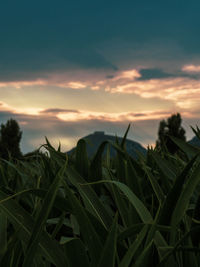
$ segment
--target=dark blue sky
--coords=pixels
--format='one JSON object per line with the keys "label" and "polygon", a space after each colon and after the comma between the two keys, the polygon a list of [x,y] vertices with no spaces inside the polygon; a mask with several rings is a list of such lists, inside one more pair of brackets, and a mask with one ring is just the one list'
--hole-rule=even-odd
{"label": "dark blue sky", "polygon": [[[39,126],[44,119],[40,112],[50,109],[60,109],[52,118],[49,114],[48,122],[51,121],[58,131],[48,126],[48,132],[53,132],[52,137],[63,138],[69,120],[75,120],[74,130],[82,128],[83,123],[86,130],[80,133],[87,134],[99,125],[99,130],[109,129],[108,125],[110,121],[110,132],[114,133],[118,127],[120,134],[128,122],[141,123],[139,141],[145,144],[153,143],[156,137],[155,125],[149,128],[149,119],[158,125],[159,119],[164,118],[174,112],[182,113],[188,128],[191,120],[196,122],[199,115],[198,101],[200,100],[200,88],[199,84],[200,72],[200,22],[199,17],[200,1],[105,1],[37,1],[5,1],[0,4],[0,87],[1,119],[17,116],[23,128],[25,137],[38,136],[32,143],[37,144],[41,139],[40,135],[48,134]],[[80,111],[81,118],[77,119],[73,114],[63,115],[63,109]],[[142,112],[146,116],[139,121],[133,117]],[[23,150],[31,149],[33,145],[23,143]],[[80,135],[72,135],[68,138],[77,139]],[[147,128],[152,130],[151,134],[147,133]],[[34,121],[28,116],[35,116]],[[63,126],[59,128],[60,122]]]}
{"label": "dark blue sky", "polygon": [[[120,68],[120,62],[114,63],[105,57],[102,51],[107,50],[108,42],[111,49],[114,53],[116,47],[121,49],[121,53],[124,54],[124,61],[126,61],[126,46],[132,47],[135,52],[146,45],[151,44],[155,47],[156,43],[160,46],[170,46],[164,57],[172,58],[176,56],[178,46],[183,59],[190,57],[199,56],[200,36],[199,32],[200,24],[199,15],[200,1],[194,1],[104,1],[6,1],[0,5],[0,32],[1,40],[0,44],[1,72],[1,77],[3,80],[16,79],[16,72],[18,77],[26,73],[30,78],[40,71],[43,72],[75,67],[94,68]],[[150,52],[145,55],[151,57],[152,47],[150,47]],[[158,52],[158,60],[161,55]],[[132,60],[134,63],[134,57],[132,56]],[[12,71],[13,75],[9,75]]]}

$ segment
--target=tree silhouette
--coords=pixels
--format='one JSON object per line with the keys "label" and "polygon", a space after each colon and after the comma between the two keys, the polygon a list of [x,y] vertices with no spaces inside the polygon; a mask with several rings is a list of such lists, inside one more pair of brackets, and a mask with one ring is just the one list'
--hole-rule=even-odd
{"label": "tree silhouette", "polygon": [[0,156],[5,159],[9,159],[10,155],[13,158],[20,158],[22,155],[20,148],[20,142],[22,135],[22,130],[21,132],[18,123],[13,119],[11,119],[7,121],[5,125],[3,124],[1,124],[0,133]]}
{"label": "tree silhouette", "polygon": [[170,153],[175,154],[179,149],[177,145],[170,139],[170,136],[172,136],[180,139],[186,141],[185,132],[181,125],[182,121],[181,116],[179,113],[171,115],[172,116],[167,119],[167,121],[163,120],[160,123],[158,133],[158,139],[156,143],[156,147],[162,150],[163,149],[167,149]]}

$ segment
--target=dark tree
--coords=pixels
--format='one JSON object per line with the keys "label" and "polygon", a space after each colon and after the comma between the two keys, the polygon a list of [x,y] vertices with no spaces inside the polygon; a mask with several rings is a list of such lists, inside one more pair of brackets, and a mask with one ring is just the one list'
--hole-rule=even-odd
{"label": "dark tree", "polygon": [[18,124],[15,120],[11,119],[7,121],[5,125],[3,124],[1,124],[0,133],[0,156],[5,159],[9,159],[9,156],[16,159],[20,158],[22,155],[20,148],[20,142],[22,135],[22,130],[21,132]]}
{"label": "dark tree", "polygon": [[178,112],[177,114],[173,114],[172,116],[167,119],[167,121],[163,120],[160,123],[158,133],[158,139],[156,143],[156,147],[160,149],[167,149],[170,153],[175,154],[179,149],[177,145],[170,139],[170,136],[178,138],[184,141],[186,141],[185,132],[181,125],[182,121],[181,116]]}

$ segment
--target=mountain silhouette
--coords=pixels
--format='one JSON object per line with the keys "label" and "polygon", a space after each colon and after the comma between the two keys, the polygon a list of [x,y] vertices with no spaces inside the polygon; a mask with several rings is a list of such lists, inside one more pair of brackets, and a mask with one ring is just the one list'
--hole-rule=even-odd
{"label": "mountain silhouette", "polygon": [[[116,136],[108,135],[106,134],[102,131],[97,131],[89,135],[82,138],[83,139],[86,141],[86,146],[88,157],[91,158],[94,156],[97,150],[101,143],[108,140],[115,143],[116,141]],[[138,153],[142,153],[140,154],[146,155],[146,150],[142,145],[137,142],[127,139],[126,140],[126,150],[129,155],[136,159],[138,157]],[[116,155],[116,150],[111,147],[113,146],[110,146],[110,156],[113,157]],[[69,152],[68,150],[68,154],[70,154],[74,153],[76,148],[72,148]],[[117,137],[118,141],[121,142],[123,138],[121,137]],[[104,152],[104,156],[106,154],[106,150],[108,149],[105,148]]]}
{"label": "mountain silhouette", "polygon": [[194,146],[199,147],[200,147],[200,139],[198,138],[196,137],[198,136],[194,136],[190,141],[187,142],[192,145]]}

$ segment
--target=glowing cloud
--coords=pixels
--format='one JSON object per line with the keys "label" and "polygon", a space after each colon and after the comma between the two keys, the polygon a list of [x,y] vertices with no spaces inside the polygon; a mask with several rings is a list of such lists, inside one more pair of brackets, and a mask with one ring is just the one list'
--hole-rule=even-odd
{"label": "glowing cloud", "polygon": [[[84,121],[91,120],[97,120],[113,122],[117,122],[130,121],[130,122],[148,120],[160,119],[171,115],[171,111],[164,111],[160,110],[155,112],[147,111],[140,113],[129,112],[117,113],[94,112],[80,110],[77,112],[62,112],[56,115],[58,119],[69,122],[75,121],[79,121],[84,120]],[[189,116],[190,116],[190,114],[184,111],[184,115]]]}
{"label": "glowing cloud", "polygon": [[141,76],[141,75],[138,70],[134,69],[130,70],[124,71],[118,73],[118,75],[117,75],[111,80],[116,81],[122,79],[126,79],[133,80],[137,78],[140,78]]}
{"label": "glowing cloud", "polygon": [[131,69],[133,70],[120,71],[116,72],[112,79],[104,79],[107,73],[101,73],[101,74],[94,72],[88,73],[85,71],[81,72],[77,71],[73,73],[69,72],[65,72],[57,74],[58,73],[52,73],[48,74],[46,78],[37,79],[29,81],[23,80],[18,81],[14,81],[0,82],[0,87],[11,87],[19,89],[23,87],[40,85],[41,86],[56,86],[65,88],[78,89],[82,89],[87,87],[88,85],[92,90],[96,90],[100,89],[100,86],[105,84],[109,80],[109,82],[115,83],[116,82],[121,84],[128,80],[134,80],[142,76],[137,69]]}
{"label": "glowing cloud", "polygon": [[169,100],[175,103],[177,107],[185,109],[186,108],[194,108],[199,105],[200,97],[200,85],[199,81],[191,78],[180,77],[180,78],[155,79],[153,79],[144,81],[138,80],[131,82],[118,85],[119,84],[106,84],[105,90],[112,93],[136,94],[144,98],[150,98],[157,97],[163,99]]}
{"label": "glowing cloud", "polygon": [[[88,110],[81,110],[59,109],[60,108],[54,109],[47,109],[31,108],[27,108],[19,109],[11,107],[5,103],[0,102],[0,112],[5,111],[15,115],[20,115],[26,116],[23,118],[30,118],[29,116],[41,118],[46,119],[70,122],[87,121],[96,120],[100,121],[115,122],[122,122],[126,121],[129,122],[160,119],[170,116],[171,111],[159,110],[155,112],[150,111],[136,112],[126,112],[116,113],[100,112],[96,112]],[[21,125],[26,125],[28,121],[24,120],[20,120]],[[190,113],[185,112],[183,113],[186,117],[190,117]]]}
{"label": "glowing cloud", "polygon": [[43,109],[39,108],[33,108],[35,107],[27,108],[15,108],[10,106],[3,102],[0,102],[0,111],[4,111],[9,112],[14,114],[18,114],[35,115],[39,115],[40,113]]}
{"label": "glowing cloud", "polygon": [[[134,94],[139,96],[142,98],[159,98],[164,100],[168,100],[172,103],[174,103],[176,107],[184,110],[193,108],[194,109],[198,108],[200,100],[200,85],[199,80],[188,77],[171,77],[159,79],[140,80],[141,75],[138,69],[131,69],[129,70],[117,71],[109,75],[105,73],[102,74],[85,72],[84,73],[78,72],[74,74],[72,73],[50,74],[44,79],[39,79],[32,81],[1,82],[0,83],[0,87],[4,87],[11,86],[16,88],[20,88],[24,86],[33,86],[35,85],[46,86],[48,91],[48,85],[66,88],[70,88],[76,90],[81,90],[85,88],[92,90],[103,90],[112,94],[116,93],[119,94]],[[42,110],[35,107],[30,108],[22,109],[14,109],[15,113],[19,112],[36,115]],[[185,65],[182,70],[190,72],[200,72],[200,65]],[[74,117],[74,113],[67,113],[67,118],[72,121]],[[79,114],[81,119],[87,118],[89,115],[84,112],[85,115]],[[98,115],[96,116],[104,116],[104,114]],[[112,118],[108,120],[113,120],[113,115]]]}
{"label": "glowing cloud", "polygon": [[81,89],[86,87],[86,85],[80,82],[71,82],[67,83],[66,84],[64,83],[58,83],[57,85],[60,87],[65,87],[75,89]]}
{"label": "glowing cloud", "polygon": [[200,65],[185,65],[184,67],[183,65],[182,71],[189,72],[200,72]]}
{"label": "glowing cloud", "polygon": [[46,85],[48,84],[47,81],[39,79],[35,79],[37,80],[29,81],[20,81],[4,82],[0,82],[0,87],[13,87],[19,89],[23,87],[28,86],[40,85],[44,86],[42,85]]}
{"label": "glowing cloud", "polygon": [[68,82],[57,81],[50,79],[39,79],[41,80],[26,81],[22,81],[4,82],[0,82],[0,87],[12,87],[18,89],[23,88],[21,87],[32,86],[39,86],[37,85],[44,86],[51,85],[65,88],[80,89],[85,88],[86,86],[85,84],[77,81],[75,83],[74,81]]}

